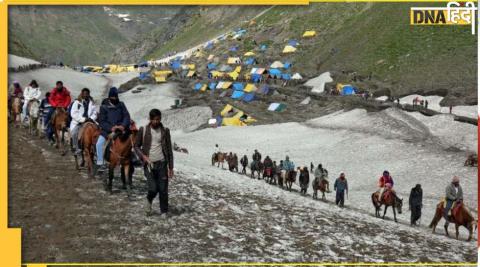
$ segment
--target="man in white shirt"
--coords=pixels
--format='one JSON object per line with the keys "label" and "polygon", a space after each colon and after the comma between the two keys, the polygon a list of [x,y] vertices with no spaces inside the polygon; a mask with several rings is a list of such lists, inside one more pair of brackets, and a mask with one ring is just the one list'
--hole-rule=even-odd
{"label": "man in white shirt", "polygon": [[75,155],[80,155],[81,151],[78,146],[79,131],[83,123],[90,121],[94,122],[97,118],[97,110],[92,97],[90,95],[90,90],[87,88],[83,88],[80,95],[74,102],[72,106],[70,114],[72,119],[70,124],[70,128],[72,139],[72,144],[75,151]]}
{"label": "man in white shirt", "polygon": [[30,84],[25,89],[23,94],[24,96],[24,102],[22,112],[22,121],[25,121],[28,116],[28,105],[30,101],[35,100],[40,101],[41,93],[41,91],[36,81],[32,80]]}

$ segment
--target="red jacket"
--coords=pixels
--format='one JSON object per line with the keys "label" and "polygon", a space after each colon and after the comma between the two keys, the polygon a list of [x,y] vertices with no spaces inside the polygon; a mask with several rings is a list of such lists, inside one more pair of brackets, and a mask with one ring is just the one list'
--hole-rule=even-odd
{"label": "red jacket", "polygon": [[63,87],[61,91],[59,93],[56,88],[52,89],[50,93],[49,102],[52,107],[62,107],[66,109],[69,105],[71,101],[70,93],[67,88]]}
{"label": "red jacket", "polygon": [[393,188],[393,180],[391,176],[390,175],[387,177],[381,176],[379,179],[379,187],[385,187],[385,184],[390,183],[392,186]]}

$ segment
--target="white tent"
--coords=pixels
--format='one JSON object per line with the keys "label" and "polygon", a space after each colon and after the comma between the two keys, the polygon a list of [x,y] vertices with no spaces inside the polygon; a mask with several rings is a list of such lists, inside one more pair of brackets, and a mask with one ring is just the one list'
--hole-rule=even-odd
{"label": "white tent", "polygon": [[274,103],[270,104],[270,105],[268,109],[270,111],[274,111],[279,107],[280,103]]}
{"label": "white tent", "polygon": [[322,93],[324,90],[326,82],[327,83],[333,82],[333,80],[330,75],[330,72],[325,72],[318,76],[318,77],[311,79],[304,84],[305,85],[311,87],[312,87],[311,93]]}
{"label": "white tent", "polygon": [[299,73],[295,73],[291,78],[293,80],[300,80],[304,78],[299,74]]}
{"label": "white tent", "polygon": [[283,68],[284,66],[284,64],[283,63],[279,61],[277,61],[273,62],[270,66],[270,68]]}

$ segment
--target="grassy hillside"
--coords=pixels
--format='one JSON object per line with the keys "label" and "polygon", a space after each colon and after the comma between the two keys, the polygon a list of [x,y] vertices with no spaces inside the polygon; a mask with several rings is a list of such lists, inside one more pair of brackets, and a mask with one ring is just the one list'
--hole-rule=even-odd
{"label": "grassy hillside", "polygon": [[[116,50],[129,44],[142,39],[154,30],[169,22],[169,18],[178,12],[179,7],[141,6],[122,6],[108,7],[113,14],[107,13],[103,6],[11,6],[9,10],[9,37],[22,43],[38,57],[37,59],[47,62],[62,62],[69,65],[104,64],[109,63]],[[24,50],[15,43],[10,43],[10,52],[26,56],[22,51]],[[130,21],[126,22],[117,16],[119,14],[129,14]]]}

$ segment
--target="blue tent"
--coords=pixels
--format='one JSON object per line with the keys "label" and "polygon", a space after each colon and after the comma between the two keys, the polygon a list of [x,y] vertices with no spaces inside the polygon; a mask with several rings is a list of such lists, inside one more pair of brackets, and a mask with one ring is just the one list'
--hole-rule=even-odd
{"label": "blue tent", "polygon": [[171,63],[171,68],[173,69],[177,69],[181,68],[181,63],[179,61],[175,61]]}
{"label": "blue tent", "polygon": [[288,43],[289,45],[295,47],[299,44],[297,40],[289,40]]}
{"label": "blue tent", "polygon": [[291,79],[291,75],[287,73],[283,74],[282,73],[281,78],[285,80],[290,80]]}
{"label": "blue tent", "polygon": [[252,74],[251,79],[252,81],[256,83],[260,82],[260,81],[262,77],[262,75],[260,74]]}
{"label": "blue tent", "polygon": [[216,64],[214,63],[210,63],[207,65],[207,69],[210,70],[215,70],[216,68]]}
{"label": "blue tent", "polygon": [[208,87],[209,87],[210,90],[215,90],[217,83],[215,82],[211,82]]}
{"label": "blue tent", "polygon": [[142,72],[141,74],[140,72],[139,79],[142,80],[143,80],[147,78],[148,74],[149,73]]}
{"label": "blue tent", "polygon": [[260,92],[260,93],[265,94],[265,95],[269,93],[270,90],[268,86],[266,85],[265,85],[261,87]]}
{"label": "blue tent", "polygon": [[255,101],[255,94],[253,93],[247,93],[249,94],[245,94],[242,100],[248,103],[249,102],[253,101],[254,99]]}
{"label": "blue tent", "polygon": [[213,44],[214,43],[210,42],[204,47],[207,49],[212,49],[213,48]]}
{"label": "blue tent", "polygon": [[292,65],[293,64],[289,62],[285,62],[284,65],[284,69],[289,69]]}
{"label": "blue tent", "polygon": [[202,84],[200,83],[196,83],[194,87],[194,90],[197,91],[201,89],[202,88]]}
{"label": "blue tent", "polygon": [[356,93],[356,88],[352,87],[354,86],[349,85],[345,85],[342,89],[342,95],[352,95]]}
{"label": "blue tent", "polygon": [[280,76],[281,75],[281,71],[278,69],[270,69],[269,72],[270,75]]}
{"label": "blue tent", "polygon": [[243,91],[244,89],[244,85],[241,83],[237,82],[233,84],[233,87],[235,91]]}
{"label": "blue tent", "polygon": [[244,96],[244,92],[242,91],[234,91],[231,97],[233,99],[240,99]]}
{"label": "blue tent", "polygon": [[268,47],[266,47],[268,46],[264,44],[260,46],[260,50],[263,51],[267,50]]}
{"label": "blue tent", "polygon": [[244,63],[246,65],[251,65],[255,63],[255,58],[249,58],[245,60]]}
{"label": "blue tent", "polygon": [[236,46],[234,46],[230,48],[229,51],[234,52],[238,51],[238,47]]}

